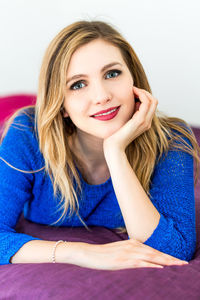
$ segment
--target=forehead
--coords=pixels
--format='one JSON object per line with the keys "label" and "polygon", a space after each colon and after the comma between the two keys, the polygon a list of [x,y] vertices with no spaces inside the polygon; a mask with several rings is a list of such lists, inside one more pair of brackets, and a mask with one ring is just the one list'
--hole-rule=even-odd
{"label": "forehead", "polygon": [[100,69],[104,65],[108,64],[113,61],[117,61],[123,64],[124,64],[124,61],[120,51],[119,48],[110,43],[100,39],[99,39],[92,41],[82,46],[75,51],[72,56],[69,63],[67,73],[70,74],[76,72],[83,72],[88,69],[91,68]]}

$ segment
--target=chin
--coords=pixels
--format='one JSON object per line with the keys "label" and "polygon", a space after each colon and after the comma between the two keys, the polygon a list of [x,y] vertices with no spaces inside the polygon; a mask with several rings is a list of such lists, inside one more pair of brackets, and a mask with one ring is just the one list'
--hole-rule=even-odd
{"label": "chin", "polygon": [[102,137],[104,139],[105,139],[116,133],[123,125],[119,127],[112,130],[107,131]]}

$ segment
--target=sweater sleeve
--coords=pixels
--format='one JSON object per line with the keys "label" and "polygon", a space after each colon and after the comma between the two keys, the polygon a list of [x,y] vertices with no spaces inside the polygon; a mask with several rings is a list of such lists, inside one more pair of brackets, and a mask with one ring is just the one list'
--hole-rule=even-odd
{"label": "sweater sleeve", "polygon": [[[30,128],[30,124],[28,124],[28,116],[18,116],[11,125],[0,146],[0,225],[0,265],[10,264],[10,258],[27,242],[33,240],[40,240],[42,239],[25,234],[16,232],[15,229],[16,224],[23,210],[24,205],[26,201],[32,201],[32,188],[34,180],[34,173],[26,173],[16,170],[9,165],[11,165],[21,170],[26,170],[28,171],[35,170],[34,153],[37,150],[32,146],[34,138]],[[22,124],[20,125],[14,125],[16,124]]]}
{"label": "sweater sleeve", "polygon": [[[195,206],[193,156],[181,150],[170,150],[166,156],[163,156],[155,168],[152,178],[150,193],[151,195],[150,199],[159,212],[160,214],[160,219],[158,225],[152,234],[144,243],[158,250],[183,260],[191,260],[194,254],[196,246]],[[191,146],[190,141],[184,137],[184,139]]]}

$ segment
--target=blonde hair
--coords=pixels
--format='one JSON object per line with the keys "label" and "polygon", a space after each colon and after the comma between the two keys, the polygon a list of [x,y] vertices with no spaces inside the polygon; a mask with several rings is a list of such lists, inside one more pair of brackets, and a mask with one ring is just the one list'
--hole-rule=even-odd
{"label": "blonde hair", "polygon": [[[61,201],[63,212],[59,219],[50,225],[56,224],[60,219],[66,215],[69,205],[70,207],[70,217],[75,210],[78,216],[79,202],[77,196],[78,192],[82,192],[80,180],[73,159],[73,154],[70,149],[68,139],[76,130],[75,126],[72,122],[70,118],[64,118],[62,113],[64,97],[64,88],[66,81],[66,72],[72,55],[79,47],[88,43],[96,39],[101,39],[110,43],[119,49],[125,62],[128,67],[133,78],[134,85],[139,88],[144,89],[151,93],[151,89],[143,68],[136,54],[131,46],[114,27],[107,23],[100,21],[78,21],[63,29],[52,41],[49,45],[44,56],[40,72],[36,106],[35,107],[35,130],[38,134],[39,147],[45,161],[44,169],[51,179],[53,185],[54,197],[59,190],[61,194]],[[197,182],[200,160],[199,158],[200,150],[193,132],[189,125],[182,119],[173,117],[169,117],[157,111],[153,118],[151,128],[132,141],[125,150],[128,160],[145,191],[149,195],[151,177],[156,163],[165,151],[166,155],[169,149],[178,149],[186,152],[190,154],[194,157],[196,164],[196,170],[195,185]],[[6,134],[8,128],[15,117],[21,112],[25,112],[26,108],[17,111],[9,120],[3,134],[2,139]],[[191,141],[192,147],[180,136],[180,133]],[[73,185],[73,179],[74,177],[78,185],[78,191],[75,191]],[[127,232],[125,227],[117,227],[123,232]],[[89,230],[86,224],[81,220],[84,226]],[[178,144],[174,141],[180,141],[182,145]]]}

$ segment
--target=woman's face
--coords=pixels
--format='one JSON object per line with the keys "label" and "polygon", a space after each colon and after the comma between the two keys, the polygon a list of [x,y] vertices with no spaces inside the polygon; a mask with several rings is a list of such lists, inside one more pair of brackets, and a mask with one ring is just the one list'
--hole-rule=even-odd
{"label": "woman's face", "polygon": [[[111,44],[100,39],[97,39],[81,47],[75,51],[71,58],[67,72],[67,82],[65,90],[64,111],[65,109],[64,115],[65,117],[69,116],[77,128],[78,135],[86,133],[102,139],[104,139],[111,135],[121,128],[133,115],[135,103],[133,91],[133,80],[130,72],[125,62],[124,61],[119,49]],[[117,115],[112,119],[104,121],[91,117],[101,111],[117,106],[121,106]],[[72,79],[70,78],[76,76],[77,77]]]}

